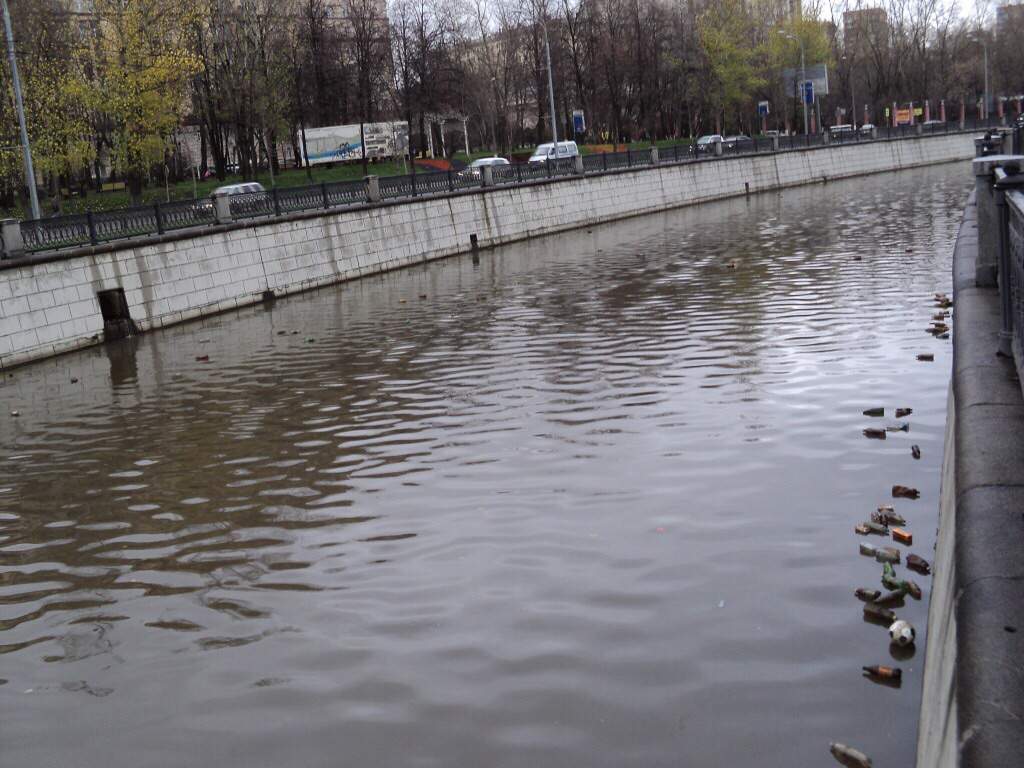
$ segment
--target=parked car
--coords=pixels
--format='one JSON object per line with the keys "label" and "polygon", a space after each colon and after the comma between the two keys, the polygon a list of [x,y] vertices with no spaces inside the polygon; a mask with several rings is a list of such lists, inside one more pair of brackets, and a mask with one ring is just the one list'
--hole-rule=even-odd
{"label": "parked car", "polygon": [[557,154],[553,143],[547,143],[538,145],[528,162],[533,165],[546,163],[549,160],[563,160],[575,157],[579,155],[579,150],[575,141],[560,141],[557,145]]}
{"label": "parked car", "polygon": [[262,184],[255,182],[245,182],[221,186],[217,188],[211,193],[211,197],[215,197],[223,195],[234,196],[244,194],[257,193],[266,191]]}
{"label": "parked car", "polygon": [[753,140],[749,137],[742,134],[723,137],[724,149],[731,150],[745,150],[750,148],[753,144]]}
{"label": "parked car", "polygon": [[874,124],[869,123],[865,123],[861,125],[860,130],[861,135],[870,135],[875,128]]}
{"label": "parked car", "polygon": [[855,126],[851,124],[838,124],[830,127],[829,130],[830,135],[834,138],[846,138],[854,136],[857,131]]}
{"label": "parked car", "polygon": [[494,167],[499,166],[506,166],[510,165],[509,161],[504,158],[495,156],[487,158],[479,158],[473,161],[464,169],[460,172],[460,176],[468,178],[479,179],[483,174],[482,168],[486,166]]}
{"label": "parked car", "polygon": [[945,122],[940,120],[930,119],[922,123],[923,130],[928,131],[932,131],[939,130],[945,126]]}
{"label": "parked car", "polygon": [[698,153],[709,153],[714,152],[714,143],[723,141],[723,137],[717,133],[712,135],[706,135],[699,137],[696,143],[696,149]]}

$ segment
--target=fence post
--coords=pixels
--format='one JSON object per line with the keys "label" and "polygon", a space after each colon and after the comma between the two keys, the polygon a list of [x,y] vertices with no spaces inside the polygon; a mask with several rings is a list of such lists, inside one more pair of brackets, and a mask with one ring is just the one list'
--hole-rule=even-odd
{"label": "fence post", "polygon": [[156,225],[157,229],[157,233],[161,235],[164,234],[164,230],[162,217],[160,209],[160,205],[159,202],[154,203],[154,209]]}
{"label": "fence post", "polygon": [[629,147],[627,146],[626,152],[627,156],[627,167],[631,167],[632,166],[631,155],[631,151]]}
{"label": "fence post", "polygon": [[11,259],[20,257],[24,255],[25,251],[23,236],[21,230],[21,223],[18,219],[8,218],[0,220],[0,240],[2,240],[2,257],[6,259]]}
{"label": "fence post", "polygon": [[[381,198],[379,183],[379,179],[375,174],[364,177],[367,202],[372,203],[380,202]],[[415,187],[413,187],[413,194],[415,197]]]}
{"label": "fence post", "polygon": [[546,168],[547,178],[551,178],[552,173],[551,172],[551,160],[549,156],[547,159],[546,157]]}
{"label": "fence post", "polygon": [[98,241],[93,211],[88,211],[86,215],[90,244],[93,245],[97,245]]}
{"label": "fence post", "polygon": [[602,150],[601,156],[602,154],[602,162],[603,170],[606,171],[608,170],[607,159],[607,153],[603,151]]}
{"label": "fence post", "polygon": [[650,153],[650,159],[652,165],[659,165],[659,150],[657,146],[652,146]]}
{"label": "fence post", "polygon": [[771,137],[771,149],[774,153],[779,151],[779,136],[776,134]]}
{"label": "fence post", "polygon": [[873,140],[877,140],[878,136],[878,130],[876,126],[872,126],[870,134],[871,139]]}
{"label": "fence post", "polygon": [[321,182],[320,186],[321,190],[322,206],[326,211],[329,207],[329,199],[326,182]]}
{"label": "fence post", "polygon": [[915,132],[918,136],[923,134],[923,124],[921,123],[916,123],[915,126]]}
{"label": "fence post", "polygon": [[271,194],[273,203],[274,215],[279,217],[281,215],[279,197],[278,193],[278,189],[275,187],[271,189]]}
{"label": "fence post", "polygon": [[481,167],[481,186],[486,187],[493,186],[493,168],[488,165]]}
{"label": "fence post", "polygon": [[449,192],[454,191],[454,183],[451,169],[450,168],[446,170],[447,178],[447,183]]}
{"label": "fence post", "polygon": [[714,155],[720,157],[723,152],[723,141],[719,138],[714,141]]}
{"label": "fence post", "polygon": [[517,183],[522,183],[522,165],[518,163],[515,165],[516,169]]}
{"label": "fence post", "polygon": [[578,175],[583,175],[585,172],[584,164],[582,155],[577,155],[573,157],[574,163],[574,172]]}
{"label": "fence post", "polygon": [[215,221],[219,224],[231,222],[233,219],[230,207],[230,197],[226,194],[222,193],[214,196],[214,205]]}

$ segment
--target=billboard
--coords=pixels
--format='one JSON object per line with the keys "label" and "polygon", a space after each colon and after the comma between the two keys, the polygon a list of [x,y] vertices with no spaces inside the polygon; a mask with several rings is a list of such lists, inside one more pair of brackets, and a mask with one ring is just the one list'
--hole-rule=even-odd
{"label": "billboard", "polygon": [[[360,134],[360,123],[344,125],[305,129],[305,148],[299,147],[308,157],[309,165],[362,160],[362,146]],[[402,153],[408,145],[409,132],[407,122],[393,122],[362,123],[367,159],[393,157]]]}
{"label": "billboard", "polygon": [[[815,96],[825,96],[829,94],[827,65],[821,64],[806,66],[806,80],[813,82],[813,92]],[[801,70],[797,68],[787,68],[782,70],[784,92],[794,98],[799,98],[800,92],[797,84],[801,76]]]}

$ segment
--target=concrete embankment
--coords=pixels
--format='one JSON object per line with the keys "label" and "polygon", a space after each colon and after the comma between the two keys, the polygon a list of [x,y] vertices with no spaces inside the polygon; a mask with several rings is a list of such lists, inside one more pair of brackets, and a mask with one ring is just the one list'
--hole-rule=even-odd
{"label": "concrete embankment", "polygon": [[973,767],[998,768],[1021,764],[1024,753],[1024,402],[1012,359],[998,356],[1000,321],[999,288],[977,286],[978,224],[977,210],[973,198],[968,204],[954,252],[954,356],[933,593],[930,606],[927,656],[918,749],[919,768]]}
{"label": "concrete embankment", "polygon": [[295,214],[280,218],[231,224],[59,253],[29,262],[0,263],[0,370],[95,343],[103,338],[105,322],[128,312],[138,329],[144,331],[258,302],[271,294],[279,296],[465,252],[474,234],[483,248],[546,234],[717,199],[854,176],[923,166],[973,157],[973,133],[954,133],[895,140],[838,145],[795,151],[765,153],[557,179],[363,206],[336,212]]}

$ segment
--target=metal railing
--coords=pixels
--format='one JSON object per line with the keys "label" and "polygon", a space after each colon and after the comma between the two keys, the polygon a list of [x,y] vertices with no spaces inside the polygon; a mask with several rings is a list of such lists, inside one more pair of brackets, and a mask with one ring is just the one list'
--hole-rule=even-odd
{"label": "metal railing", "polygon": [[[587,175],[655,165],[706,161],[719,157],[774,151],[794,151],[830,144],[884,140],[928,134],[979,130],[996,124],[996,120],[970,122],[962,128],[956,123],[947,123],[874,129],[874,136],[857,131],[828,136],[824,134],[752,138],[727,136],[716,150],[714,143],[682,142],[657,149],[657,155],[649,149],[593,154],[547,162],[490,167],[491,183],[498,187],[583,174]],[[158,234],[193,227],[203,227],[228,220],[224,215],[218,220],[216,205],[210,197],[106,211],[22,221],[20,226],[26,252],[32,253],[99,244],[115,240]],[[344,181],[296,187],[281,187],[268,191],[232,195],[229,200],[230,221],[276,217],[292,213],[338,209],[375,202],[369,194],[367,181]],[[379,177],[379,200],[399,200],[479,188],[486,183],[482,170],[468,169]]]}

